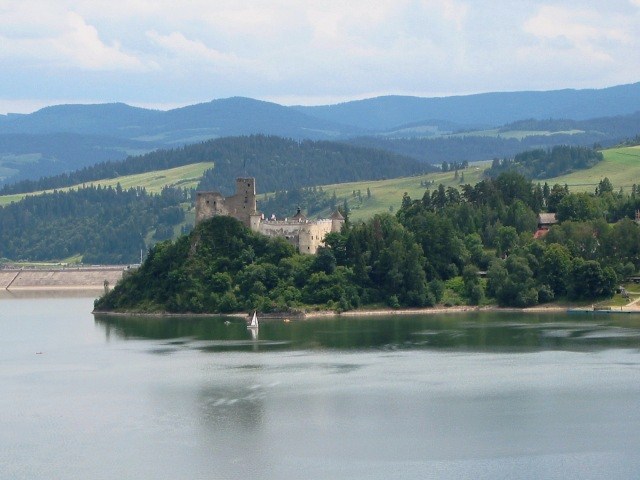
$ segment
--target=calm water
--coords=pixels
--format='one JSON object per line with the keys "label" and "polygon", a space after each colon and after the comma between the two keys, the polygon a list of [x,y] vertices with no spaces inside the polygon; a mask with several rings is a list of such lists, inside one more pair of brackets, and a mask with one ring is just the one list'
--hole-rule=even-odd
{"label": "calm water", "polygon": [[263,323],[255,340],[239,319],[226,326],[222,318],[160,319],[108,318],[91,316],[92,298],[16,298],[5,294],[0,300],[0,479],[490,479],[635,479],[640,478],[640,316],[596,316],[481,314],[372,318]]}

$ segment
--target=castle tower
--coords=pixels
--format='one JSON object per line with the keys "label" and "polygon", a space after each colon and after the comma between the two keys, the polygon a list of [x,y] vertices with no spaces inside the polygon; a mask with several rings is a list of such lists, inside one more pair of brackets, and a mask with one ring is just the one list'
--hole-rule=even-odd
{"label": "castle tower", "polygon": [[260,231],[260,225],[263,219],[261,214],[257,212],[249,215],[250,223],[249,227],[252,231],[256,232]]}
{"label": "castle tower", "polygon": [[331,232],[340,232],[344,224],[345,220],[341,213],[336,209],[332,214],[330,218],[331,220]]}
{"label": "castle tower", "polygon": [[236,178],[236,191],[235,195],[228,197],[224,197],[218,192],[197,192],[196,197],[196,224],[202,221],[218,215],[226,215],[236,218],[248,227],[255,230],[259,229],[259,224],[260,216],[257,211],[256,191],[254,178]]}
{"label": "castle tower", "polygon": [[195,221],[196,225],[200,222],[218,215],[230,215],[225,205],[225,199],[219,192],[196,192],[196,214]]}
{"label": "castle tower", "polygon": [[[243,214],[251,215],[257,212],[256,192],[255,183],[255,178],[249,177],[245,178],[236,178],[236,198],[241,201],[242,205]],[[240,205],[238,205],[238,210],[240,210]]]}

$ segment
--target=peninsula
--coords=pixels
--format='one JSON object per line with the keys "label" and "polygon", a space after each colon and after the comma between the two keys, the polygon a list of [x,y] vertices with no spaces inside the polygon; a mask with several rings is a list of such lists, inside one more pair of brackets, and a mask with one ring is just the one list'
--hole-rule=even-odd
{"label": "peninsula", "polygon": [[[216,213],[199,219],[194,231],[175,240],[157,243],[139,269],[122,279],[113,290],[95,302],[96,311],[175,313],[292,312],[326,310],[338,312],[367,309],[415,309],[428,307],[487,306],[530,308],[557,300],[591,305],[611,297],[623,280],[635,274],[640,260],[640,229],[631,216],[640,209],[640,197],[618,193],[606,178],[594,193],[571,193],[566,187],[535,184],[515,172],[505,172],[477,184],[445,189],[442,185],[415,201],[405,194],[397,215],[381,214],[357,224],[346,221],[339,231],[328,232],[320,241],[314,255],[302,254],[290,235],[267,236],[251,226],[251,216],[261,219],[250,204],[247,223],[233,217],[231,209],[244,206],[244,194],[230,202],[219,196],[201,197],[215,202]],[[307,225],[298,219],[296,225]]]}

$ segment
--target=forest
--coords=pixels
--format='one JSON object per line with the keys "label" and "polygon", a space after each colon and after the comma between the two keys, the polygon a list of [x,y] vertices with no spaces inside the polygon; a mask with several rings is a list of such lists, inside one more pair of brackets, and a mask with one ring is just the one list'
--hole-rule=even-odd
{"label": "forest", "polygon": [[145,238],[151,230],[155,232],[155,241],[173,237],[175,227],[184,221],[185,213],[180,203],[191,201],[191,192],[167,187],[158,195],[149,194],[143,189],[102,188],[93,186],[81,189],[27,197],[21,201],[0,208],[0,258],[27,261],[62,259],[81,254],[84,264],[123,264],[140,262],[140,251],[147,252]]}
{"label": "forest", "polygon": [[[618,194],[605,178],[595,194],[571,193],[564,187],[535,184],[518,173],[509,172],[457,189],[440,186],[415,200],[405,194],[397,215],[381,214],[365,222],[346,222],[342,232],[329,234],[317,256],[298,255],[289,244],[253,233],[231,218],[219,217],[200,223],[193,232],[174,241],[158,242],[140,269],[124,279],[116,288],[96,302],[97,310],[163,311],[176,312],[291,311],[313,308],[348,310],[364,306],[421,307],[436,305],[473,305],[496,304],[501,306],[526,307],[559,299],[593,301],[611,296],[618,282],[637,271],[640,266],[640,230],[632,219],[640,204],[640,190],[635,187],[630,195]],[[542,238],[534,239],[538,213],[552,204],[560,221]]]}
{"label": "forest", "polygon": [[413,159],[384,151],[333,142],[304,140],[298,141],[273,136],[254,135],[239,137],[225,137],[175,149],[159,150],[144,155],[131,157],[121,161],[107,161],[72,172],[36,180],[26,180],[2,187],[0,195],[14,194],[61,188],[104,179],[171,168],[199,162],[215,162],[215,167],[206,173],[199,186],[199,190],[216,190],[230,195],[237,176],[252,176],[260,179],[260,190],[265,192],[306,187],[315,185],[401,177],[436,170]]}
{"label": "forest", "polygon": [[502,160],[495,158],[490,168],[485,171],[486,175],[494,177],[503,172],[510,171],[516,171],[528,178],[535,179],[541,179],[550,178],[566,174],[576,170],[588,169],[604,159],[603,154],[592,148],[561,145],[548,149],[537,149],[518,153],[511,159],[506,158]]}
{"label": "forest", "polygon": [[336,209],[338,201],[334,192],[331,197],[324,191],[322,187],[306,187],[289,190],[277,190],[273,195],[269,195],[267,199],[258,200],[258,209],[269,217],[273,214],[280,218],[286,217],[292,215],[299,208],[305,212],[307,216],[314,216],[323,210],[328,209],[332,211]]}
{"label": "forest", "polygon": [[577,134],[533,135],[521,139],[496,136],[481,136],[471,133],[461,133],[454,135],[431,138],[408,138],[360,137],[349,140],[351,144],[386,150],[430,164],[439,165],[443,162],[466,162],[480,161],[496,157],[509,158],[525,150],[540,149],[546,149],[561,144],[568,145],[591,146],[598,144],[606,146],[618,143],[610,140],[603,140],[601,135],[589,133]]}

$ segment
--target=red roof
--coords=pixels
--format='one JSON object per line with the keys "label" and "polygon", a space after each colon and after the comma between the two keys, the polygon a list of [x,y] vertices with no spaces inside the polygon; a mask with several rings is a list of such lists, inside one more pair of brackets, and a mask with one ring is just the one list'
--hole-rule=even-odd
{"label": "red roof", "polygon": [[550,231],[547,229],[538,229],[534,234],[533,238],[536,239],[538,239],[543,237]]}

